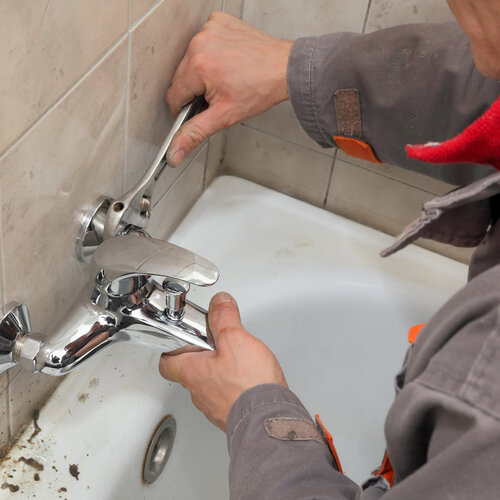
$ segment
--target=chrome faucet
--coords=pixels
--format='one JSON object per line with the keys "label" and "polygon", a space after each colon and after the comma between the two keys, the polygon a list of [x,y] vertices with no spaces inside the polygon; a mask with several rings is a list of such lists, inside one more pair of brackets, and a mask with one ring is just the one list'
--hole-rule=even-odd
{"label": "chrome faucet", "polygon": [[62,375],[68,373],[108,345],[119,342],[139,344],[164,352],[171,351],[178,353],[191,350],[211,350],[215,348],[208,324],[206,311],[186,300],[190,285],[211,286],[218,278],[218,270],[213,264],[189,251],[169,243],[151,238],[145,231],[151,212],[151,204],[154,187],[166,164],[166,153],[173,138],[183,123],[206,108],[207,103],[200,95],[182,109],[153,161],[137,184],[118,199],[102,197],[90,208],[83,220],[77,243],[77,255],[82,262],[90,262],[90,279],[79,294],[68,317],[48,336],[32,332],[27,306],[13,301],[0,309],[0,374],[18,364],[28,370],[53,375]]}
{"label": "chrome faucet", "polygon": [[200,350],[211,350],[215,348],[208,324],[206,311],[185,299],[191,285],[205,286],[212,285],[218,278],[218,272],[215,266],[198,255],[175,245],[133,232],[106,240],[95,251],[90,264],[90,279],[78,296],[69,316],[48,336],[32,333],[27,309],[24,305],[12,303],[4,307],[0,327],[0,373],[18,363],[30,371],[53,375],[63,375],[71,371],[107,346],[120,342],[142,345],[163,352],[171,351],[175,353]]}

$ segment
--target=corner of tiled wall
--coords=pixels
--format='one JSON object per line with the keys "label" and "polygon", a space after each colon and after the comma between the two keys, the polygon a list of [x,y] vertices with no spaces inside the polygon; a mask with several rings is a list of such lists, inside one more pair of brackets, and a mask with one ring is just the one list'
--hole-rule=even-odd
{"label": "corner of tiled wall", "polygon": [[[404,226],[420,215],[421,204],[436,195],[445,193],[455,187],[391,165],[374,165],[351,158],[333,149],[322,149],[304,133],[296,119],[289,102],[284,102],[261,115],[229,129],[223,162],[219,172],[240,176],[327,209],[392,235],[398,234]],[[241,12],[242,19],[275,36],[292,39],[302,36],[338,31],[369,32],[400,24],[431,21],[442,22],[454,19],[445,0],[364,0],[356,2],[309,0],[305,8],[303,2],[291,3],[285,0],[248,0],[243,3],[239,0],[236,13]],[[468,249],[459,249],[425,240],[417,242],[424,247],[466,263],[472,252]]]}
{"label": "corner of tiled wall", "polygon": [[243,10],[244,0],[223,0],[223,11],[236,17],[241,18],[243,13]]}
{"label": "corner of tiled wall", "polygon": [[[9,439],[9,426],[8,403],[8,394],[7,390],[8,380],[8,373],[6,372],[0,375],[0,457],[4,456],[4,450]],[[2,246],[3,240],[1,232],[1,191],[0,194],[0,305],[4,305],[4,299],[3,282],[4,284],[3,274],[2,257],[3,253]]]}
{"label": "corner of tiled wall", "polygon": [[[190,39],[199,29],[211,11],[222,9],[222,0],[107,0],[76,0],[68,3],[61,0],[53,2],[0,3],[0,26],[3,42],[0,46],[0,58],[3,74],[0,84],[0,224],[0,306],[15,299],[29,306],[34,330],[48,332],[67,313],[75,296],[86,279],[87,267],[75,258],[75,241],[82,212],[100,195],[117,196],[139,178],[164,138],[172,121],[164,97],[175,67],[182,57]],[[151,222],[153,231],[168,235],[216,173],[224,139],[215,138],[195,152],[177,169],[167,169],[158,182],[154,203],[160,208],[162,203],[168,211]],[[4,449],[57,385],[59,379],[24,372],[17,368],[0,376],[0,449]]]}

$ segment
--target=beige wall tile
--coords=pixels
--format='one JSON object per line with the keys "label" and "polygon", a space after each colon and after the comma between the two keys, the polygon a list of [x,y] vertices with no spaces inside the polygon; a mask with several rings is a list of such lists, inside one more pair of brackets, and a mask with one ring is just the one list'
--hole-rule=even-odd
{"label": "beige wall tile", "polygon": [[154,4],[158,2],[158,0],[130,0],[130,22],[133,23],[141,16],[146,13],[148,9],[150,9]]}
{"label": "beige wall tile", "polygon": [[314,151],[271,136],[262,132],[241,125],[237,125],[229,130],[222,170],[225,173],[239,176],[306,201],[317,206],[322,206],[326,195],[332,164],[332,158]]}
{"label": "beige wall tile", "polygon": [[9,0],[0,2],[0,65],[2,72],[0,85],[0,153],[17,137],[69,87],[74,83],[101,54],[127,29],[128,0],[72,0],[55,0],[43,2],[23,2]]}
{"label": "beige wall tile", "polygon": [[175,182],[159,201],[153,210],[150,222],[148,226],[148,231],[153,237],[166,240],[182,220],[189,210],[199,197],[203,190],[203,183],[207,151],[206,145],[191,163],[176,180]]}
{"label": "beige wall tile", "polygon": [[158,148],[164,140],[173,121],[165,101],[165,94],[177,65],[183,56],[190,40],[206,20],[209,14],[220,5],[220,0],[193,0],[189,2],[182,0],[170,0],[164,2],[151,12],[131,33],[131,47],[127,144],[126,169],[126,184],[129,188],[136,182],[156,153]]}
{"label": "beige wall tile", "polygon": [[5,389],[0,392],[0,458],[5,457],[5,452],[9,443],[10,436],[9,425],[8,400],[8,393],[6,389]]}
{"label": "beige wall tile", "polygon": [[371,32],[393,26],[411,23],[428,22],[445,22],[455,19],[449,8],[446,0],[372,0],[366,28],[366,32]]}
{"label": "beige wall tile", "polygon": [[[8,403],[8,393],[7,389],[8,381],[8,376],[7,371],[0,376],[0,459],[4,456],[4,451],[8,445],[9,439],[9,426]],[[3,301],[0,305],[3,305]]]}
{"label": "beige wall tile", "polygon": [[243,10],[244,0],[223,0],[223,11],[236,17],[241,18],[243,13]]}
{"label": "beige wall tile", "polygon": [[415,244],[422,247],[444,256],[458,261],[468,265],[470,262],[472,255],[474,251],[474,248],[461,248],[452,246],[452,245],[440,243],[429,239],[419,238],[421,239],[416,240]]}
{"label": "beige wall tile", "polygon": [[275,136],[284,138],[295,143],[315,150],[334,157],[336,151],[334,148],[324,149],[308,136],[299,124],[289,100],[277,105],[263,113],[244,122],[246,124]]}
{"label": "beige wall tile", "polygon": [[347,163],[358,166],[393,179],[399,182],[410,185],[422,190],[438,195],[444,194],[457,187],[452,185],[413,171],[397,166],[386,164],[378,164],[359,159],[346,155],[343,151],[339,150],[337,156],[337,160],[341,160]]}
{"label": "beige wall tile", "polygon": [[154,206],[164,194],[172,185],[176,180],[198,155],[201,150],[209,142],[207,141],[199,146],[188,155],[181,164],[174,168],[167,165],[156,182],[154,189],[152,200]]}
{"label": "beige wall tile", "polygon": [[405,185],[394,180],[348,163],[338,159],[335,163],[326,208],[331,211],[392,235],[398,234],[406,225],[419,216],[424,202],[433,197],[430,193]]}
{"label": "beige wall tile", "polygon": [[[0,308],[6,304],[4,296],[4,284],[3,261],[3,250],[2,246],[3,240],[1,220],[2,220],[1,215],[1,205],[2,207],[1,198],[1,191],[0,193]],[[3,373],[0,377],[0,394],[4,391],[8,383],[8,377],[7,373]],[[0,441],[0,449],[3,445]]]}
{"label": "beige wall tile", "polygon": [[362,31],[368,4],[368,0],[358,0],[354,2],[347,2],[343,0],[309,0],[305,2],[290,2],[290,0],[253,0],[244,2],[243,15],[242,19],[274,36],[291,39],[295,39],[299,37],[329,33],[337,31]]}
{"label": "beige wall tile", "polygon": [[5,301],[19,300],[29,307],[34,330],[50,332],[56,321],[66,314],[78,291],[87,278],[87,267],[76,260],[75,245],[81,213],[101,194],[116,196],[122,192],[125,108],[126,98],[125,84],[126,78],[127,44],[126,40],[109,55],[0,160],[0,188],[2,192],[1,223],[3,231],[3,250],[5,281]]}
{"label": "beige wall tile", "polygon": [[40,409],[61,380],[59,377],[51,377],[22,371],[11,383],[8,388],[9,398],[10,420],[10,435],[14,438],[24,425],[28,423],[32,417],[34,411]]}
{"label": "beige wall tile", "polygon": [[[346,162],[338,158],[335,163],[331,184],[326,206],[328,210],[394,236],[398,234],[411,222],[420,216],[422,207],[424,202],[434,197],[435,195],[385,176]],[[428,240],[420,239],[416,243],[420,246],[465,263],[469,262],[472,249],[457,248]]]}
{"label": "beige wall tile", "polygon": [[219,173],[224,152],[226,139],[226,132],[219,132],[211,138],[210,143],[208,147],[206,171],[205,174],[204,187],[207,187]]}

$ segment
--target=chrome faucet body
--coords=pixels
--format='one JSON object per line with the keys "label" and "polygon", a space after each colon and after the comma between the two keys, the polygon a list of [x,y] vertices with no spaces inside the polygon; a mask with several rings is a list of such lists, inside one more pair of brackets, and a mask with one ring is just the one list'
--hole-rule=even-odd
{"label": "chrome faucet body", "polygon": [[0,374],[18,364],[27,370],[53,375],[62,375],[68,373],[105,347],[118,342],[138,344],[161,351],[211,350],[215,348],[208,324],[206,311],[185,299],[191,285],[210,286],[218,279],[218,269],[205,259],[183,248],[149,237],[145,230],[151,214],[151,205],[154,187],[166,164],[166,153],[173,138],[183,123],[207,107],[207,103],[201,95],[181,110],[165,140],[146,172],[133,188],[115,200],[103,196],[90,207],[82,222],[81,230],[77,240],[77,257],[84,262],[90,262],[90,278],[76,299],[69,316],[48,336],[32,332],[27,307],[14,301],[0,309]]}
{"label": "chrome faucet body", "polygon": [[11,313],[10,321],[6,321],[5,310],[2,325],[20,324],[18,335],[12,338],[12,328],[0,328],[11,336],[11,356],[0,367],[7,369],[19,362],[24,368],[50,375],[64,375],[80,365],[107,346],[120,342],[142,345],[158,351],[178,353],[188,351],[211,350],[215,348],[208,324],[206,311],[185,299],[190,285],[207,286],[215,283],[218,277],[217,268],[206,260],[189,251],[174,245],[142,235],[132,233],[105,240],[95,251],[90,266],[90,278],[76,299],[70,314],[48,337],[38,334],[31,334],[26,307],[17,305],[10,305]]}

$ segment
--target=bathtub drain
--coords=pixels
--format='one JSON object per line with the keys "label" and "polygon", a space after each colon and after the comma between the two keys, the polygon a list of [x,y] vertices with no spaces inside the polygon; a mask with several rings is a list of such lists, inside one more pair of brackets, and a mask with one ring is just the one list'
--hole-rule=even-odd
{"label": "bathtub drain", "polygon": [[171,452],[175,438],[176,430],[176,421],[171,415],[167,415],[160,422],[154,432],[148,447],[144,461],[143,474],[144,483],[151,484],[159,477],[167,462]]}

